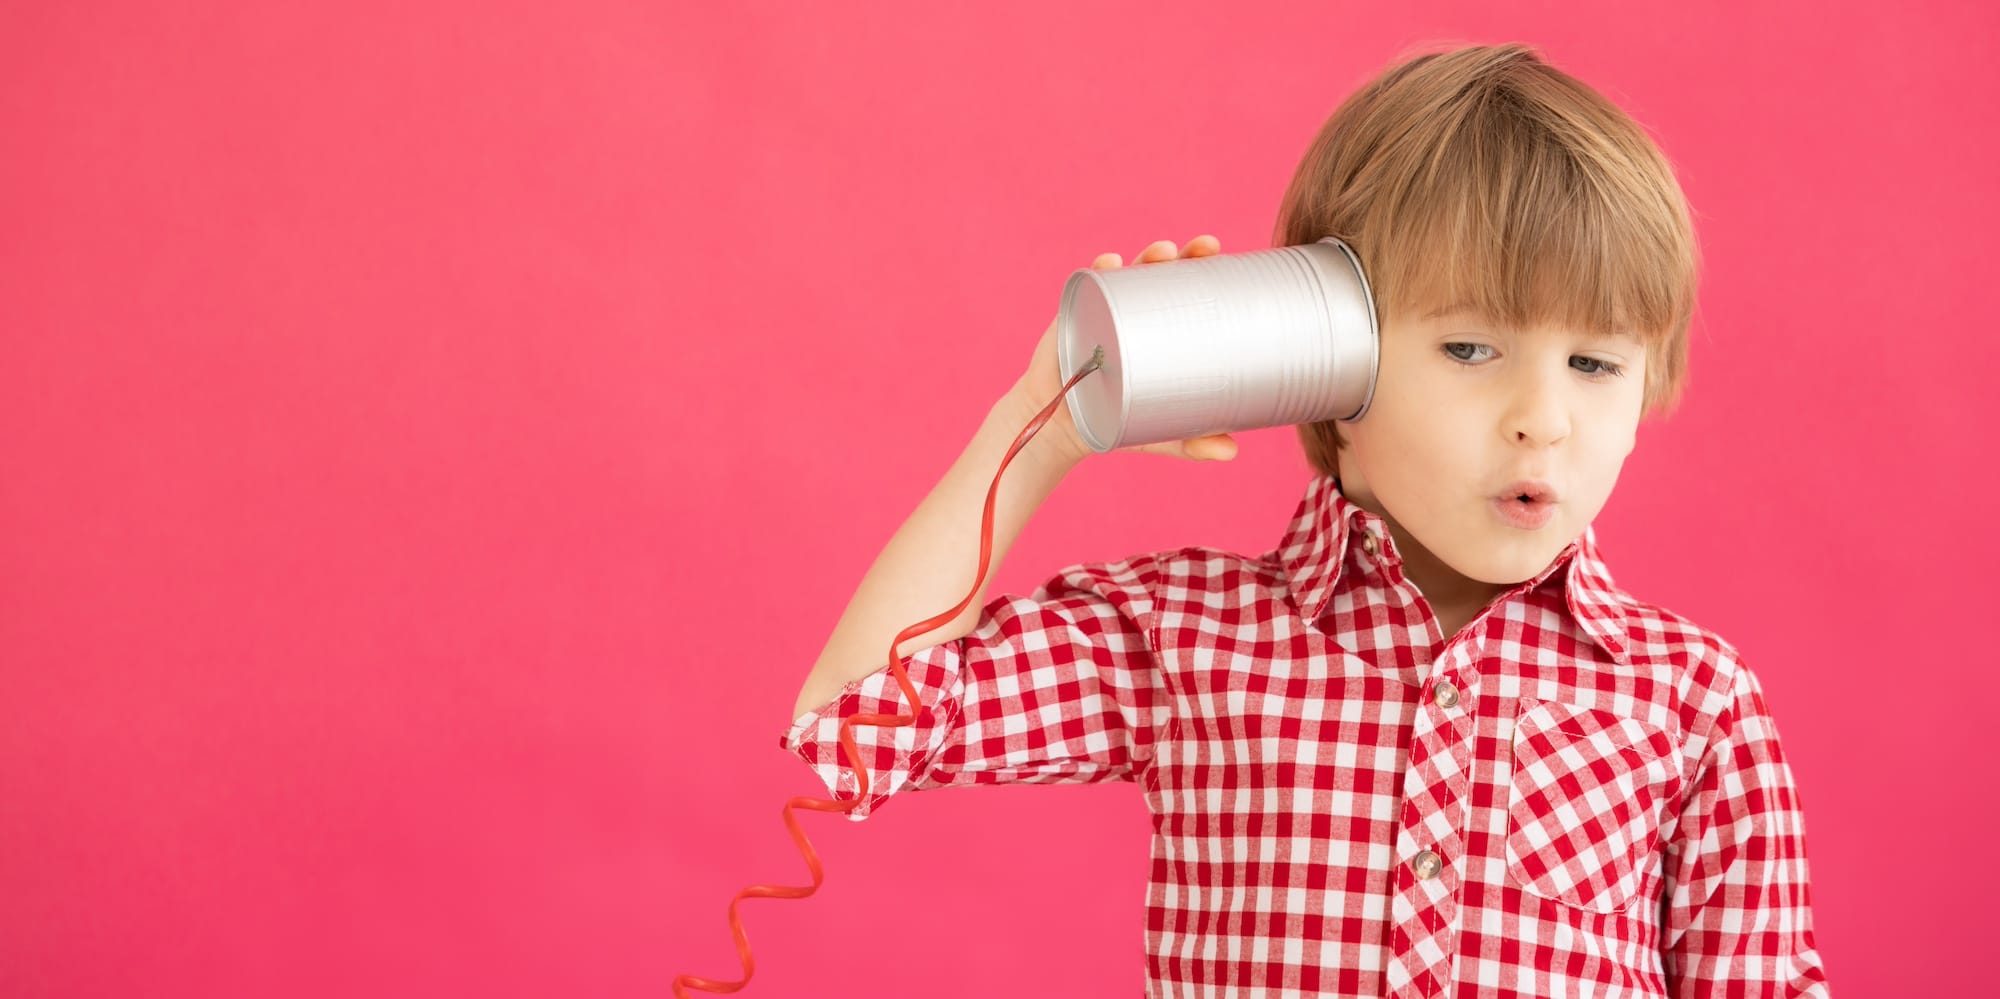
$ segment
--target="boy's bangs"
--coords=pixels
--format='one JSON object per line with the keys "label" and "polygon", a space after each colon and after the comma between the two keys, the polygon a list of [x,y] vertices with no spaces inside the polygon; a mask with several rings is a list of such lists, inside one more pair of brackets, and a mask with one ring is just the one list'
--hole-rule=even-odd
{"label": "boy's bangs", "polygon": [[[1378,265],[1392,316],[1422,319],[1459,309],[1516,331],[1546,326],[1593,335],[1630,335],[1649,345],[1665,338],[1680,313],[1688,282],[1682,253],[1668,233],[1649,229],[1644,218],[1619,206],[1608,193],[1609,178],[1589,175],[1552,143],[1537,143],[1535,148],[1481,155],[1479,142],[1452,143],[1434,163],[1454,163],[1413,184],[1397,199],[1404,217],[1377,227]],[[1623,192],[1627,203],[1640,192]]]}

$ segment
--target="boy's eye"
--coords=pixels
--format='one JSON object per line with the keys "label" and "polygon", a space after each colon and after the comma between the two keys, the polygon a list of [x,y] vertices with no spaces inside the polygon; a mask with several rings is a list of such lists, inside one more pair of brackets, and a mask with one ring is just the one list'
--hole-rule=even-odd
{"label": "boy's eye", "polygon": [[[1623,368],[1612,363],[1581,355],[1572,355],[1571,362],[1582,361],[1585,366],[1577,369],[1588,376],[1595,378],[1604,378],[1615,377],[1623,374]],[[1445,343],[1442,348],[1447,355],[1468,367],[1473,367],[1477,351],[1490,351],[1491,348],[1483,344],[1463,342]]]}

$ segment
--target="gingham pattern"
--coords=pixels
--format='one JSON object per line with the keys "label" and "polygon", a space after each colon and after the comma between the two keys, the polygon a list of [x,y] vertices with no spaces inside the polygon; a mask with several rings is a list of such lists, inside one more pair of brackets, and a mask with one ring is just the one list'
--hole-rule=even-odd
{"label": "gingham pattern", "polygon": [[[1197,546],[1066,568],[1030,594],[993,597],[972,635],[918,652],[904,662],[925,706],[915,727],[854,729],[871,769],[871,796],[850,815],[860,821],[898,793],[957,785],[1132,780],[1144,793],[1154,824],[1145,934],[1148,996],[1828,996],[1813,938],[1802,818],[1796,791],[1754,674],[1719,636],[1615,587],[1589,528],[1540,574],[1505,593],[1455,636],[1447,636],[1407,578],[1384,520],[1347,501],[1331,477],[1312,480],[1277,548],[1256,558]],[[854,775],[837,763],[840,718],[905,710],[887,664],[801,717],[780,738],[838,797],[853,797]]]}

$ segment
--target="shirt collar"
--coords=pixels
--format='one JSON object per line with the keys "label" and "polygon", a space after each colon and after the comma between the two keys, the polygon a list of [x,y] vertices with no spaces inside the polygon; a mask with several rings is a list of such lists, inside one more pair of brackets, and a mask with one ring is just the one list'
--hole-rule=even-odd
{"label": "shirt collar", "polygon": [[[1289,585],[1289,595],[1295,608],[1307,622],[1317,622],[1336,590],[1345,561],[1348,542],[1360,531],[1375,536],[1383,552],[1393,551],[1393,539],[1384,519],[1344,497],[1334,476],[1324,475],[1313,478],[1279,545],[1278,554]],[[1567,608],[1580,627],[1620,664],[1630,664],[1625,605],[1598,550],[1593,527],[1587,525],[1582,535],[1563,549],[1543,571],[1512,589],[1508,595],[1532,590],[1550,581],[1563,588]]]}

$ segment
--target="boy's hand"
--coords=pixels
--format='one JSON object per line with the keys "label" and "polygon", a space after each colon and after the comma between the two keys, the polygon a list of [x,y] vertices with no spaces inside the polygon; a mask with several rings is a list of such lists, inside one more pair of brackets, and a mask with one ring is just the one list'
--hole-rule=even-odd
{"label": "boy's hand", "polygon": [[[1011,391],[1031,417],[1063,390],[1057,351],[1058,319],[1052,320],[1035,349],[1028,369]],[[1195,461],[1230,460],[1237,452],[1236,440],[1227,433],[1180,440],[1122,447],[1115,450],[1169,455]],[[1145,247],[1134,260],[1134,265],[1218,254],[1221,246],[1215,236],[1203,234],[1192,239],[1177,253],[1174,242],[1159,240]],[[1081,439],[1065,401],[1038,433],[1057,437],[1051,444],[1077,462],[1096,453]],[[1116,269],[1123,263],[1118,253],[1101,253],[1091,265],[1095,269]],[[1085,378],[1103,377],[1102,371]]]}

